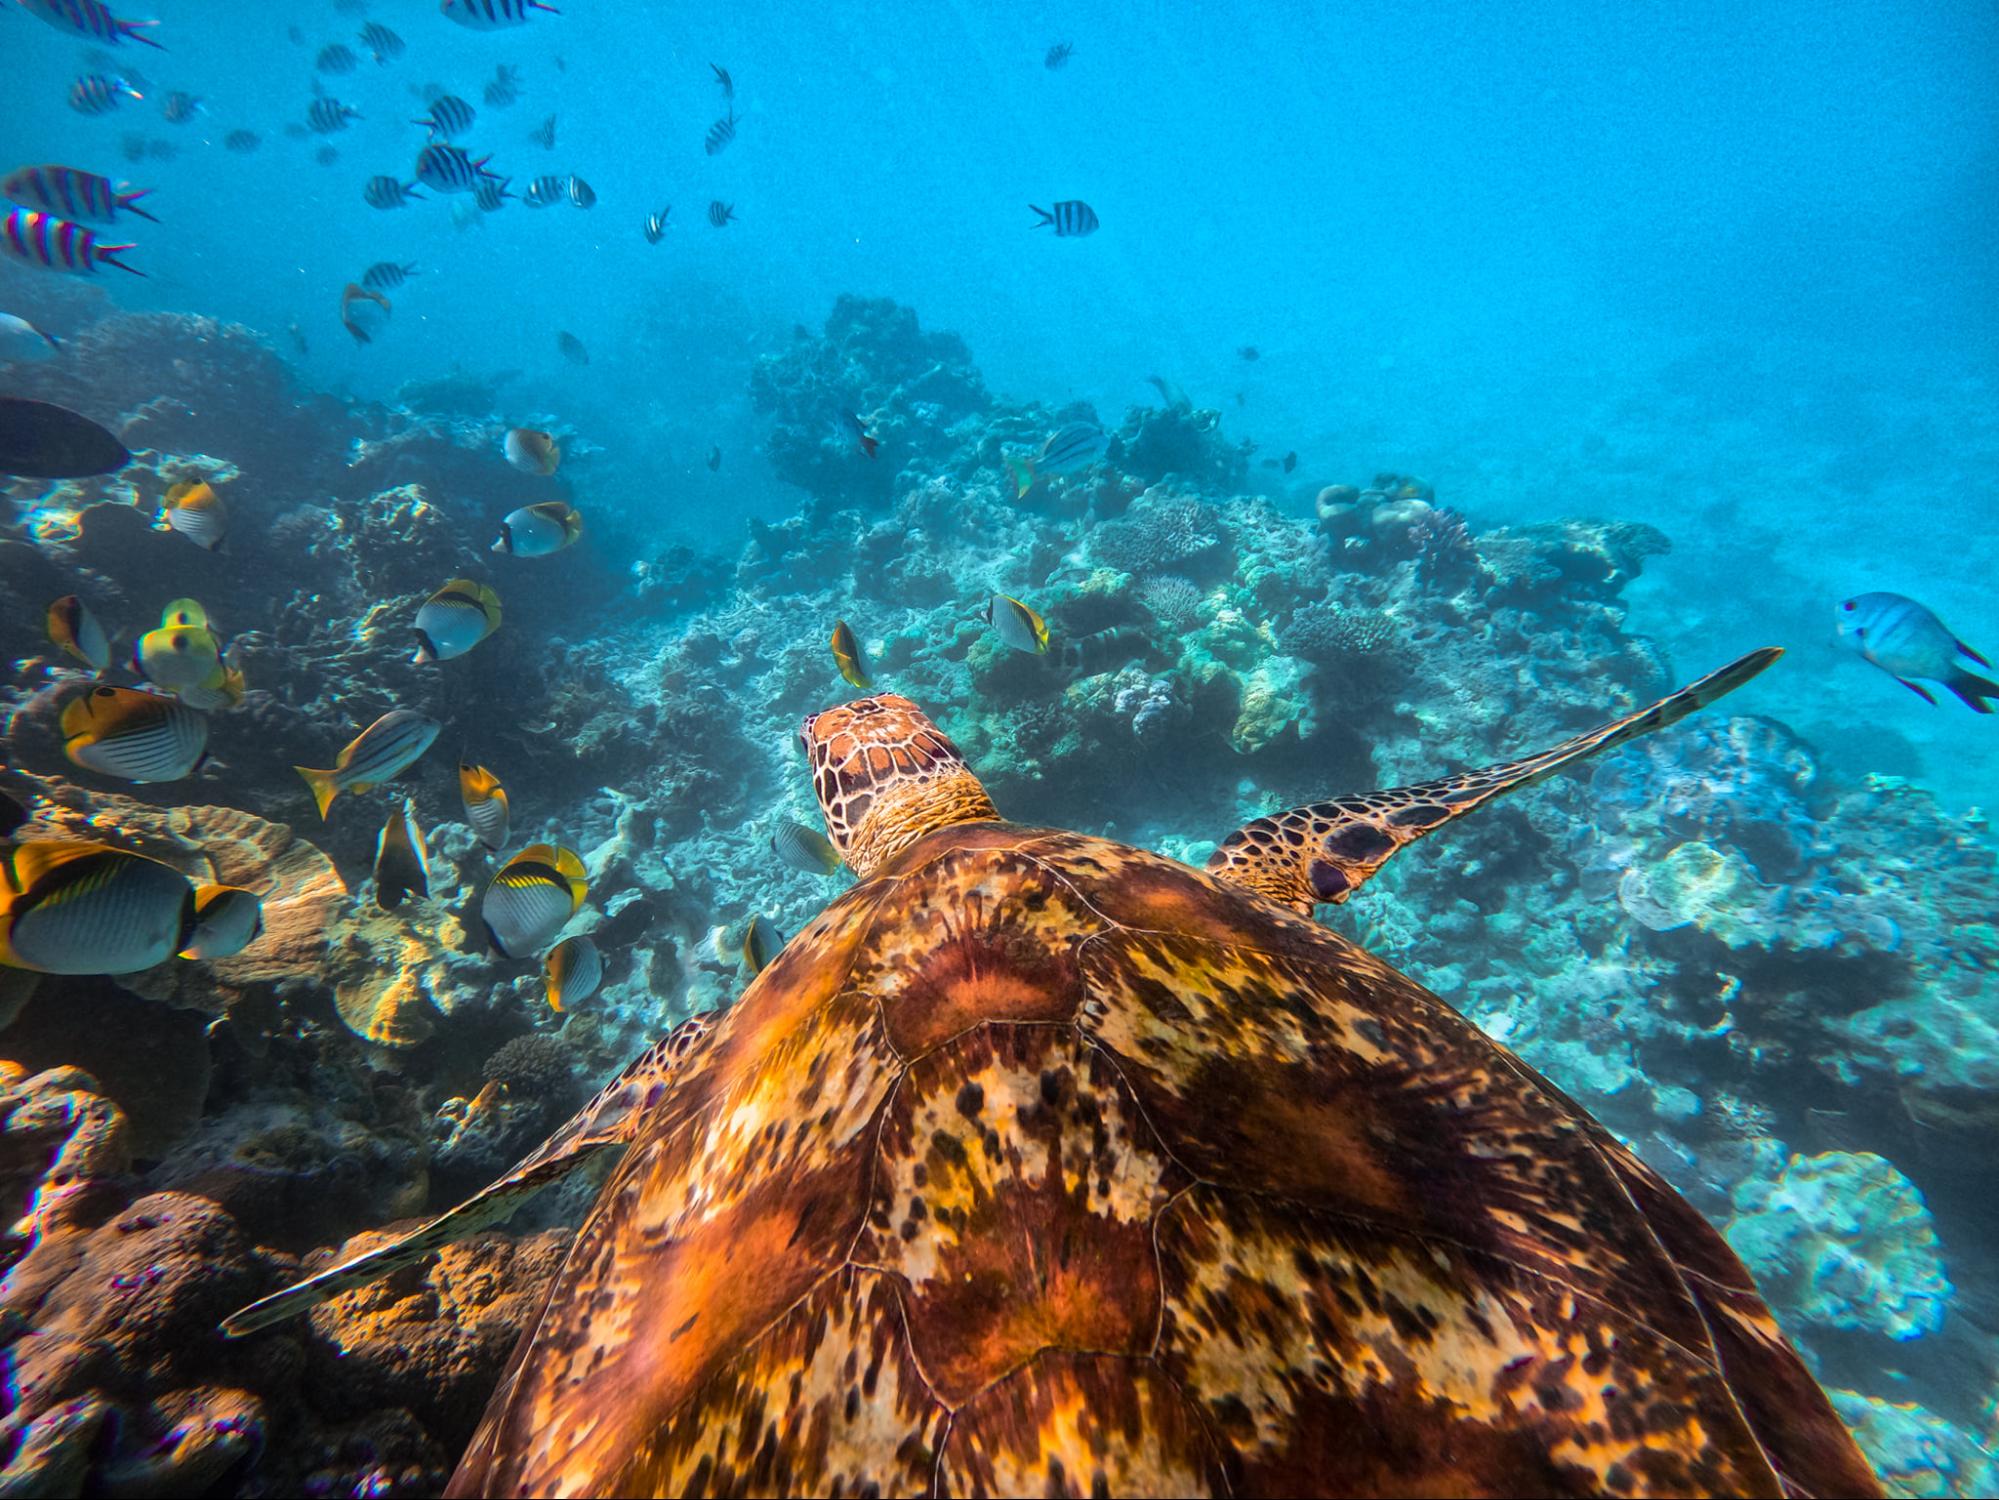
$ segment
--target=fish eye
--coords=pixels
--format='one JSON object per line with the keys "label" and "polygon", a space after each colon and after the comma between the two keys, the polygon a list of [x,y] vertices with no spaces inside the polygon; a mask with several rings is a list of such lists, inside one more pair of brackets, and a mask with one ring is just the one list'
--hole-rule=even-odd
{"label": "fish eye", "polygon": [[1855,602],[1851,600],[1844,602],[1841,607],[1843,611],[1852,612],[1856,607]]}

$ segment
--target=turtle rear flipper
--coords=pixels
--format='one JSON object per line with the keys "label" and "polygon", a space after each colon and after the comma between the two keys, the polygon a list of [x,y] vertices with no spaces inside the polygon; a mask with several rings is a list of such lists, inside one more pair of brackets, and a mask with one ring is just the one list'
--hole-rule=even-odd
{"label": "turtle rear flipper", "polygon": [[662,1097],[687,1056],[713,1028],[712,1013],[685,1020],[601,1090],[581,1111],[501,1178],[463,1202],[385,1244],[244,1307],[226,1318],[220,1326],[226,1337],[239,1337],[304,1313],[338,1295],[426,1257],[437,1250],[508,1219],[525,1201],[572,1173],[601,1152],[629,1144],[650,1107]]}
{"label": "turtle rear flipper", "polygon": [[1409,786],[1307,806],[1254,820],[1226,837],[1206,864],[1206,871],[1308,915],[1316,903],[1342,903],[1401,848],[1501,794],[1537,783],[1570,763],[1614,747],[1675,722],[1747,682],[1777,659],[1782,648],[1763,648],[1746,655],[1653,704],[1530,757]]}

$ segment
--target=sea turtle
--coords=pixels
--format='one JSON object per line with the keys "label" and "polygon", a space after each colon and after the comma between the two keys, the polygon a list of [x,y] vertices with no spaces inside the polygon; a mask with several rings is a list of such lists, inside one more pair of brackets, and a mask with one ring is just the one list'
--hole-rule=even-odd
{"label": "sea turtle", "polygon": [[1223,842],[1204,872],[1110,840],[1005,823],[953,744],[906,698],[874,695],[807,718],[802,735],[831,840],[859,878],[725,1010],[686,1021],[501,1183],[405,1237],[240,1312],[225,1327],[247,1333],[486,1225],[596,1151],[627,1147],[514,1355],[448,1494],[1028,1493],[1872,1494],[1876,1479],[1721,1237],[1662,1180],[1566,1096],[1412,980],[1310,920],[1314,902],[1343,900],[1396,849],[1493,797],[1694,711],[1769,665],[1766,649],[1638,712],[1525,761],[1253,821]]}

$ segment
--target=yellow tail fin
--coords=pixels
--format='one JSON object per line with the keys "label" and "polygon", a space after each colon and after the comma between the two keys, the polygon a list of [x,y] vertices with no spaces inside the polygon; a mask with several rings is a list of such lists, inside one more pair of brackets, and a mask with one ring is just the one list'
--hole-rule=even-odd
{"label": "yellow tail fin", "polygon": [[295,766],[294,768],[305,780],[312,792],[322,821],[327,817],[329,807],[340,791],[336,781],[336,771]]}

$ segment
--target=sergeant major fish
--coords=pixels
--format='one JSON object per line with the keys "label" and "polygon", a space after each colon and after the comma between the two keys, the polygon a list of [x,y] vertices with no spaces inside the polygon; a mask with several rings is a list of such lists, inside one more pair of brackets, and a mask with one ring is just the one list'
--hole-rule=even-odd
{"label": "sergeant major fish", "polygon": [[99,116],[119,108],[127,99],[142,100],[144,95],[122,77],[109,77],[99,74],[87,74],[76,79],[71,86],[68,97],[70,107],[77,112],[90,116]]}
{"label": "sergeant major fish", "polygon": [[401,286],[407,279],[418,274],[419,268],[415,263],[377,262],[369,267],[363,274],[361,284],[366,289],[380,291]]}
{"label": "sergeant major fish", "polygon": [[473,159],[463,148],[449,144],[432,144],[424,147],[418,155],[413,174],[419,183],[442,193],[459,193],[473,191],[483,180],[495,176],[485,169],[490,156]]}
{"label": "sergeant major fish", "polygon": [[130,213],[153,222],[159,221],[147,211],[137,206],[138,200],[152,193],[152,189],[133,190],[114,183],[106,177],[66,165],[46,164],[20,168],[0,182],[0,193],[15,204],[80,222],[113,223],[120,212]]}
{"label": "sergeant major fish", "polygon": [[476,114],[474,107],[457,95],[444,94],[429,102],[429,115],[411,122],[425,127],[430,141],[453,141],[469,132],[475,120]]}
{"label": "sergeant major fish", "polygon": [[1054,203],[1052,211],[1029,205],[1032,212],[1039,216],[1034,228],[1053,227],[1057,237],[1081,237],[1094,233],[1099,226],[1098,217],[1088,204],[1079,200],[1063,200]]}
{"label": "sergeant major fish", "polygon": [[308,108],[306,121],[313,133],[326,134],[344,131],[351,120],[363,118],[359,111],[329,96],[314,98]]}
{"label": "sergeant major fish", "polygon": [[400,774],[424,754],[437,737],[441,727],[436,721],[414,711],[397,709],[384,714],[341,750],[332,769],[294,767],[310,787],[322,820],[340,793],[362,794]]}
{"label": "sergeant major fish", "polygon": [[105,263],[139,276],[146,274],[116,258],[122,253],[136,248],[136,243],[102,244],[94,232],[74,222],[44,213],[19,208],[9,211],[0,227],[0,249],[24,264],[50,270],[92,275]]}
{"label": "sergeant major fish", "polygon": [[1855,651],[1928,702],[1937,701],[1915,679],[1941,683],[1976,713],[1991,713],[1999,694],[1999,683],[1977,675],[1964,665],[1965,660],[1990,670],[1990,661],[1952,633],[1933,612],[1907,596],[1875,591],[1846,599],[1835,610],[1839,643]]}
{"label": "sergeant major fish", "polygon": [[471,30],[491,30],[524,23],[537,11],[560,15],[558,8],[539,0],[443,0],[442,12],[445,17]]}
{"label": "sergeant major fish", "polygon": [[103,43],[116,46],[129,39],[161,50],[166,50],[158,40],[147,34],[147,29],[161,24],[156,20],[128,20],[115,17],[103,0],[19,0],[23,8],[52,27]]}

